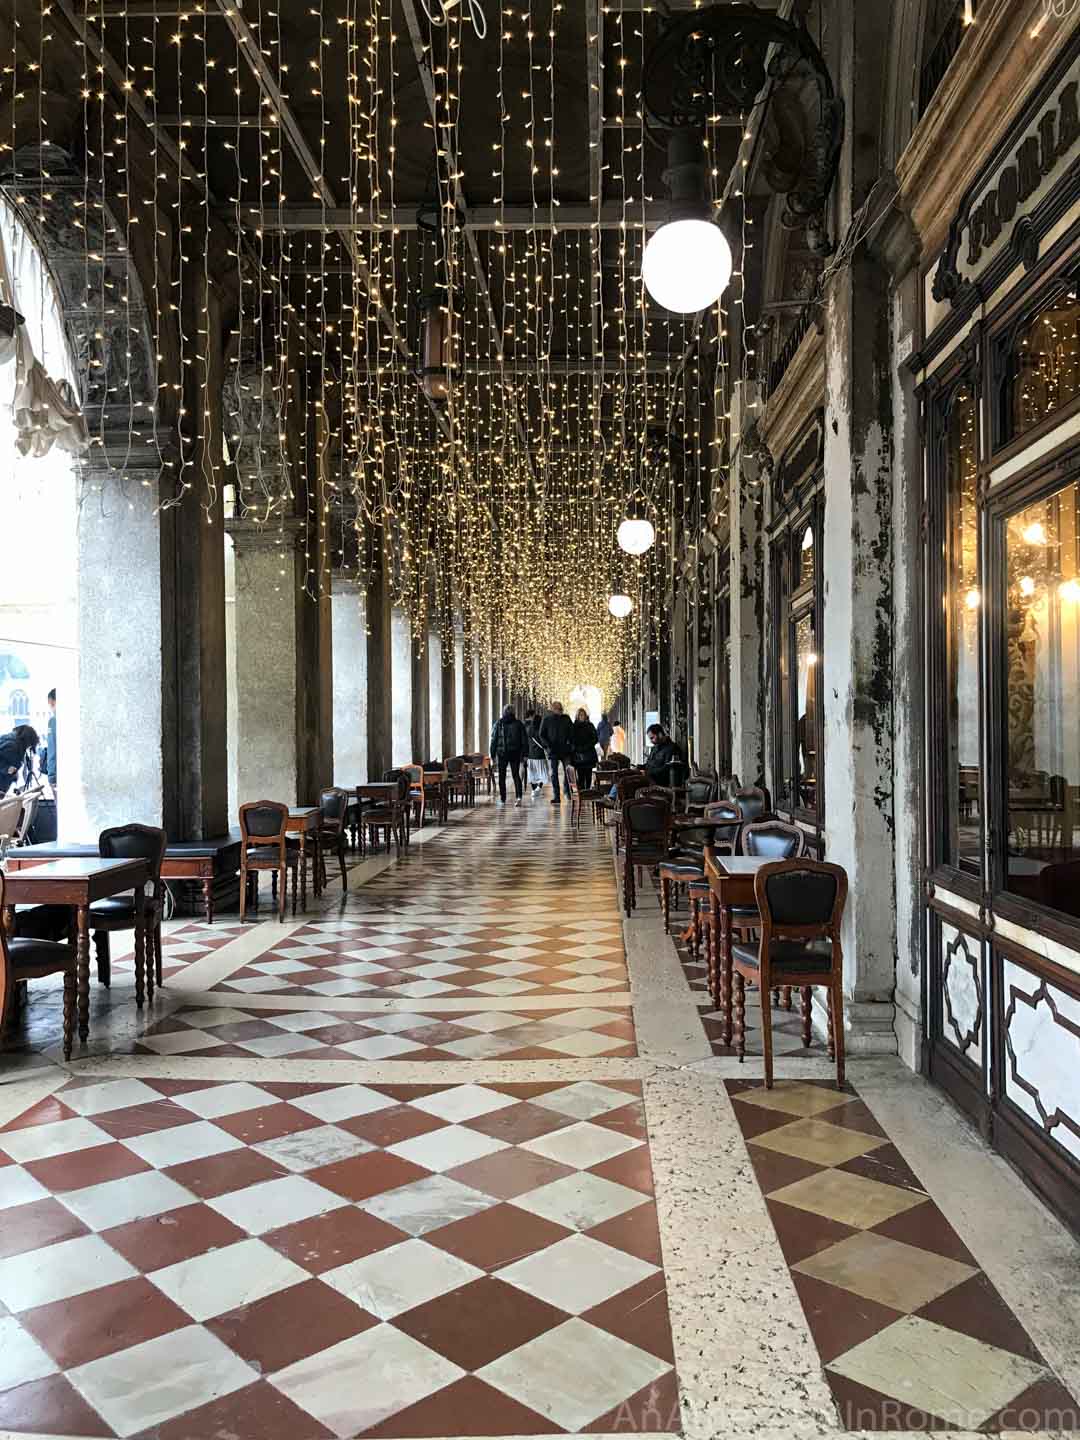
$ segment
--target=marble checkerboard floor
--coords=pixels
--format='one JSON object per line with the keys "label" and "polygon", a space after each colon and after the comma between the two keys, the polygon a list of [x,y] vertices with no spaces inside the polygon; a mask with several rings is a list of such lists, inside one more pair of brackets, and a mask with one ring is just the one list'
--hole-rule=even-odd
{"label": "marble checkerboard floor", "polygon": [[130,968],[118,954],[111,993],[94,986],[90,1043],[65,1067],[58,1058],[58,991],[39,985],[0,1057],[0,1437],[135,1436],[146,1440],[591,1434],[820,1436],[838,1432],[1067,1430],[1079,1426],[1080,1324],[1075,1244],[932,1090],[893,1061],[851,1062],[851,1086],[838,1093],[819,1047],[779,1054],[777,1088],[766,1093],[754,1055],[741,1068],[712,1035],[708,1000],[662,928],[652,895],[622,923],[608,835],[537,804],[519,811],[485,804],[417,837],[408,856],[367,859],[294,922],[171,922],[165,941],[165,987],[136,1015]]}

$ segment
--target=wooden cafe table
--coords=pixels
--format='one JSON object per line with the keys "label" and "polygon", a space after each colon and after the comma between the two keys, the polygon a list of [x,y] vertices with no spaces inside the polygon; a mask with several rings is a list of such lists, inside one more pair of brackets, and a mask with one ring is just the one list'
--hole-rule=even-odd
{"label": "wooden cafe table", "polygon": [[[79,1040],[86,1041],[89,1030],[90,907],[94,902],[131,892],[141,895],[150,878],[150,867],[145,859],[106,859],[94,857],[62,859],[15,871],[5,867],[5,926],[9,934],[14,934],[15,905],[51,905],[67,907],[75,910],[78,1032]],[[146,956],[145,911],[143,906],[135,904],[135,969],[137,1006],[143,1005]]]}
{"label": "wooden cafe table", "polygon": [[[397,800],[400,789],[398,781],[367,782],[356,786],[353,791],[361,808],[359,817],[362,825],[364,801],[376,806],[393,805]],[[409,816],[410,804],[406,801],[404,811],[403,840],[407,849],[409,838]]]}
{"label": "wooden cafe table", "polygon": [[732,1043],[732,913],[735,908],[756,908],[755,877],[762,866],[774,862],[775,857],[753,856],[705,855],[705,870],[710,889],[713,923],[708,958],[708,984],[714,1003],[723,1013],[722,1039],[725,1046]]}
{"label": "wooden cafe table", "polygon": [[306,909],[307,889],[307,838],[311,835],[313,847],[313,888],[316,899],[321,893],[321,850],[320,831],[321,811],[318,806],[290,807],[285,833],[298,836],[300,856],[301,910]]}

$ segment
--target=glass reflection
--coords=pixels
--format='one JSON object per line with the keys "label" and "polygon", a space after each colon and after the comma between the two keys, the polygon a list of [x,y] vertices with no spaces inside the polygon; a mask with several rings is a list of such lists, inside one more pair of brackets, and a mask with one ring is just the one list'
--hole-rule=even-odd
{"label": "glass reflection", "polygon": [[1080,394],[1080,301],[1075,290],[1070,290],[1043,310],[1019,333],[1013,354],[1012,421],[1012,436],[1021,435]]}
{"label": "glass reflection", "polygon": [[972,392],[965,387],[956,395],[949,417],[946,451],[947,483],[950,521],[947,551],[949,614],[947,649],[947,705],[948,727],[946,760],[948,780],[944,861],[976,874],[980,872],[982,799],[979,729],[979,617],[981,606],[978,564],[977,447],[977,408]]}
{"label": "glass reflection", "polygon": [[1075,701],[1080,687],[1080,566],[1078,562],[1080,487],[1075,482],[1009,518],[1006,523],[1006,574],[1005,621],[1008,833],[1006,887],[1011,891],[1072,915],[1080,915],[1080,859],[1075,858],[1077,796],[1080,783],[1080,709]]}

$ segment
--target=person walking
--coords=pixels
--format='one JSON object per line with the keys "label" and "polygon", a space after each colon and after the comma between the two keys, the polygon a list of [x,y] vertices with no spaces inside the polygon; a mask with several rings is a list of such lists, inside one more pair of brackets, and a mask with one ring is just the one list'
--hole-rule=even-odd
{"label": "person walking", "polygon": [[18,782],[21,772],[25,771],[28,776],[32,768],[32,756],[39,744],[39,735],[29,724],[22,724],[0,737],[0,796],[6,794],[9,789]]}
{"label": "person walking", "polygon": [[511,770],[516,796],[515,805],[520,807],[523,799],[523,788],[521,765],[528,749],[529,739],[525,726],[517,719],[512,706],[507,705],[493,727],[489,745],[489,754],[497,761],[500,803],[505,804],[507,799],[506,782],[507,766]]}
{"label": "person walking", "polygon": [[547,755],[553,793],[552,804],[561,805],[559,770],[561,765],[565,771],[573,751],[573,724],[565,713],[561,702],[555,701],[540,725],[539,740]]}
{"label": "person walking", "polygon": [[580,789],[584,791],[590,789],[592,776],[597,760],[598,728],[593,725],[585,708],[581,706],[576,713],[572,733],[572,752]]}
{"label": "person walking", "polygon": [[535,799],[536,795],[542,790],[547,780],[547,764],[545,754],[539,740],[540,715],[534,711],[529,711],[525,718],[524,725],[529,739],[527,768],[531,799]]}
{"label": "person walking", "polygon": [[614,730],[606,712],[601,715],[600,721],[596,728],[597,742],[601,747],[604,759],[606,758],[610,749]]}

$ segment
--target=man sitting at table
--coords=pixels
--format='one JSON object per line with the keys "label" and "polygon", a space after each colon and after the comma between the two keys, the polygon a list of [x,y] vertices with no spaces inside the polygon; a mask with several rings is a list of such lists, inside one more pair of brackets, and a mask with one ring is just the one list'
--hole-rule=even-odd
{"label": "man sitting at table", "polygon": [[670,770],[673,764],[681,763],[682,757],[679,748],[659,723],[649,726],[647,734],[651,747],[645,759],[645,770],[653,784],[666,785],[670,784]]}

